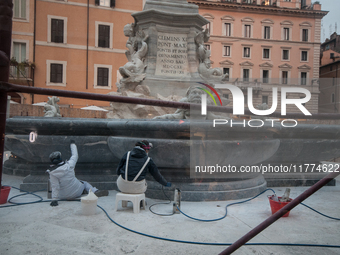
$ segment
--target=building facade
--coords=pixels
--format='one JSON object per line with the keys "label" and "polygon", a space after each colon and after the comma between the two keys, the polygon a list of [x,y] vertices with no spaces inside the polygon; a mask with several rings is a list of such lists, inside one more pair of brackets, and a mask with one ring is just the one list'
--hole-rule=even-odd
{"label": "building facade", "polygon": [[[13,13],[11,54],[10,73],[9,82],[12,83],[29,86],[34,86],[34,65],[31,64],[34,62],[34,0],[13,0]],[[31,103],[32,101],[29,95],[18,93],[10,93],[11,99],[18,103]]]}
{"label": "building facade", "polygon": [[320,86],[319,109],[319,113],[340,113],[340,94],[339,90],[340,82],[340,53],[330,49],[322,52],[320,70]]}
{"label": "building facade", "polygon": [[[125,54],[127,37],[124,36],[123,29],[126,24],[134,22],[131,14],[142,10],[145,2],[141,0],[88,0],[13,0],[14,6],[12,55],[19,63],[26,62],[20,66],[13,61],[13,76],[10,82],[39,87],[105,94],[117,90],[116,82],[121,78],[118,69],[127,62]],[[243,88],[245,93],[248,87],[254,88],[253,99],[254,105],[266,103],[270,106],[272,102],[272,88],[284,86],[302,86],[312,92],[312,98],[305,106],[313,113],[317,112],[319,88],[318,83],[313,81],[319,78],[320,40],[321,18],[328,13],[321,10],[321,4],[311,4],[311,0],[300,1],[296,0],[227,0],[205,1],[190,0],[187,2],[199,5],[199,13],[209,21],[210,38],[206,46],[210,48],[213,67],[221,67],[229,76],[229,82]],[[60,98],[60,105],[78,108],[89,105],[108,106],[108,102]],[[17,97],[21,103],[34,103],[47,101],[47,96],[37,95],[19,95]],[[23,67],[32,73],[24,76],[17,70]],[[223,96],[232,98],[227,90]],[[293,107],[288,112],[300,111]],[[292,99],[301,95],[290,95]]]}
{"label": "building facade", "polygon": [[[197,4],[201,15],[211,22],[206,26],[210,31],[210,39],[206,46],[210,49],[214,67],[221,67],[229,76],[229,81],[244,89],[245,95],[248,87],[253,88],[253,106],[267,102],[270,108],[272,101],[272,87],[279,87],[301,86],[309,90],[312,95],[311,100],[306,104],[306,108],[312,113],[316,113],[318,109],[318,101],[319,87],[317,81],[319,74],[321,18],[328,13],[321,10],[321,5],[316,3],[312,5],[310,0],[303,1],[295,0],[217,0],[213,1],[191,0],[189,2]],[[303,94],[290,94],[288,98],[303,98]],[[297,107],[293,106],[287,109],[288,112],[300,112]],[[230,98],[230,94],[226,92],[225,96]],[[280,95],[278,101],[280,106]]]}
{"label": "building facade", "polygon": [[324,43],[321,44],[321,52],[329,50],[334,50],[332,51],[340,52],[340,35],[338,35],[335,31],[330,37],[330,39],[327,38]]}
{"label": "building facade", "polygon": [[[118,68],[127,62],[125,54],[127,37],[124,36],[123,29],[126,24],[135,22],[130,14],[142,10],[143,1],[127,0],[123,1],[105,0],[14,0],[14,13],[18,10],[20,17],[13,16],[12,55],[20,65],[24,61],[34,67],[34,77],[12,77],[11,82],[37,87],[105,94],[117,90],[116,83],[120,78]],[[93,101],[68,98],[60,98],[59,105],[78,108],[90,105],[109,106],[108,102]],[[20,95],[22,103],[34,103],[47,101],[47,96],[39,95]],[[18,69],[13,62],[14,69]]]}

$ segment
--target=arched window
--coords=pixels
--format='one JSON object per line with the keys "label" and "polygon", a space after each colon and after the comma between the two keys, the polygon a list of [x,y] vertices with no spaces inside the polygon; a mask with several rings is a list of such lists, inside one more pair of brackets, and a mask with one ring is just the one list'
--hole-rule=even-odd
{"label": "arched window", "polygon": [[222,22],[222,34],[223,36],[232,37],[234,36],[233,25],[235,19],[233,17],[226,15],[221,18]]}
{"label": "arched window", "polygon": [[210,22],[204,26],[205,29],[209,29],[209,33],[212,34],[213,34],[213,21],[215,17],[213,15],[209,14],[203,14],[202,16]]}
{"label": "arched window", "polygon": [[241,20],[242,22],[242,36],[246,38],[253,38],[253,29],[254,19],[253,19],[249,17],[246,17]]}

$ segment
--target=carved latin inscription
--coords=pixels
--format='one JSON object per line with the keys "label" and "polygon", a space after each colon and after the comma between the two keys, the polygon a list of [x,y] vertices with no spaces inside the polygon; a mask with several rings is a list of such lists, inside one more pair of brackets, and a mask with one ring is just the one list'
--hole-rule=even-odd
{"label": "carved latin inscription", "polygon": [[188,75],[188,70],[187,49],[188,51],[187,42],[187,34],[178,34],[158,33],[157,44],[157,48],[156,75],[169,76],[175,77]]}

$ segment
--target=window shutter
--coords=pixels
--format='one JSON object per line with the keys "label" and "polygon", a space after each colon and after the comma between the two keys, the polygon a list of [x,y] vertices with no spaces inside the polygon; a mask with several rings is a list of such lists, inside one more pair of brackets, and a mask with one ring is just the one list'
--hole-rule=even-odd
{"label": "window shutter", "polygon": [[64,27],[64,21],[62,20],[58,20],[57,27],[58,31],[57,34],[58,34],[57,41],[59,43],[63,43]]}
{"label": "window shutter", "polygon": [[95,5],[98,6],[100,5],[100,1],[99,3],[100,0],[95,0]]}
{"label": "window shutter", "polygon": [[110,0],[110,7],[113,8],[115,7],[115,0]]}

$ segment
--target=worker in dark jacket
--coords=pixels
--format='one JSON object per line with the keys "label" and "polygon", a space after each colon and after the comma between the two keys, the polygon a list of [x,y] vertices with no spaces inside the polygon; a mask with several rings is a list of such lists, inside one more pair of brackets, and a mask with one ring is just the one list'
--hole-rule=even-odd
{"label": "worker in dark jacket", "polygon": [[119,176],[117,180],[117,185],[119,190],[124,193],[129,193],[133,194],[144,193],[147,188],[147,184],[145,180],[146,175],[148,170],[156,181],[163,185],[163,186],[170,187],[171,183],[166,181],[164,177],[160,173],[157,167],[153,161],[148,155],[149,150],[152,148],[152,144],[145,140],[136,143],[132,151],[127,152],[122,158],[117,168],[117,175]]}

